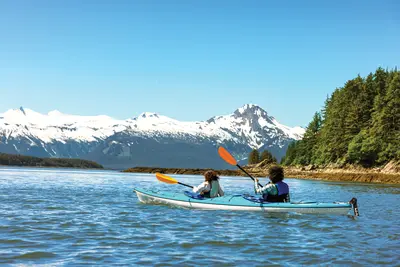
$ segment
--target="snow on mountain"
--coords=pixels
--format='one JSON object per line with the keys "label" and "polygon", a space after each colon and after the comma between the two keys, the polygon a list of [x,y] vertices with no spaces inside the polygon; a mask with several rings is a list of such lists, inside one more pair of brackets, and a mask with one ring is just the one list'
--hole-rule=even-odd
{"label": "snow on mountain", "polygon": [[[230,144],[234,150],[239,144],[241,153],[246,153],[245,148],[252,149],[271,148],[283,150],[291,140],[301,139],[305,129],[298,127],[293,128],[280,124],[275,118],[268,115],[266,111],[256,105],[248,104],[227,115],[214,117],[206,121],[184,122],[154,113],[148,112],[143,113],[136,117],[123,120],[115,119],[105,115],[93,116],[83,116],[64,114],[56,110],[43,114],[24,108],[9,110],[0,115],[0,152],[46,155],[53,157],[81,157],[92,153],[112,154],[118,158],[128,155],[132,156],[132,147],[145,139],[168,144],[177,142],[182,143],[213,144]],[[101,143],[102,148],[101,152],[97,151]]]}
{"label": "snow on mountain", "polygon": [[[251,104],[247,104],[237,110],[232,114],[214,117],[207,121],[191,122],[184,122],[172,119],[155,113],[145,112],[132,119],[122,120],[118,120],[105,115],[93,116],[81,116],[64,114],[56,110],[51,111],[47,114],[42,114],[29,109],[24,108],[9,110],[0,115],[0,129],[6,132],[6,136],[12,135],[14,137],[22,135],[31,134],[45,142],[50,142],[55,140],[63,142],[69,139],[74,139],[80,141],[94,141],[99,138],[104,139],[116,133],[129,129],[133,132],[140,132],[149,134],[156,133],[161,133],[175,135],[182,133],[207,137],[216,137],[222,140],[229,139],[237,140],[231,135],[234,133],[239,136],[246,136],[250,146],[257,149],[263,145],[263,139],[281,134],[288,138],[299,140],[304,133],[304,129],[300,127],[293,128],[280,124],[275,118],[268,116],[267,112],[258,106]],[[270,133],[267,137],[260,135],[259,131],[267,128]]]}
{"label": "snow on mountain", "polygon": [[215,117],[209,120],[209,122],[220,128],[226,129],[230,132],[242,137],[246,140],[251,148],[258,149],[265,145],[265,142],[271,139],[277,139],[275,145],[283,147],[285,139],[292,139],[297,140],[301,139],[304,132],[304,129],[300,127],[291,128],[281,124],[272,117],[268,115],[266,111],[261,108],[257,105],[252,104],[248,104],[236,110],[233,114]]}
{"label": "snow on mountain", "polygon": [[32,136],[37,138],[46,143],[57,141],[64,142],[71,139],[79,141],[94,141],[99,138],[103,139],[117,132],[125,129],[126,121],[119,121],[107,116],[102,115],[98,116],[80,116],[64,114],[58,111],[52,111],[47,114],[42,114],[26,108],[22,108],[9,110],[0,115],[0,131],[3,131],[3,135],[10,137],[27,136]]}

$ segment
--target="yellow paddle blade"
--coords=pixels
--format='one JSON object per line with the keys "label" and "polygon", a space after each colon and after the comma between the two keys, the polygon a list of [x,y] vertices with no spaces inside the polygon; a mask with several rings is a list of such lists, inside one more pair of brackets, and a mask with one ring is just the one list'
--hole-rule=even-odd
{"label": "yellow paddle blade", "polygon": [[163,174],[157,173],[156,172],[156,177],[159,181],[170,184],[176,184],[179,182],[173,178]]}
{"label": "yellow paddle blade", "polygon": [[221,147],[219,147],[218,150],[218,152],[222,159],[223,159],[229,164],[236,166],[237,164],[237,162],[233,157],[225,148]]}

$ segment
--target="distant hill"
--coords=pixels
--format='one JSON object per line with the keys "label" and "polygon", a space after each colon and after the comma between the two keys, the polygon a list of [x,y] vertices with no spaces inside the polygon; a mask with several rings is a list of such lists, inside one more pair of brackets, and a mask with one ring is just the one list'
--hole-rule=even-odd
{"label": "distant hill", "polygon": [[22,166],[45,167],[61,167],[68,168],[103,169],[103,166],[95,162],[86,160],[78,159],[53,158],[40,158],[36,157],[19,155],[0,153],[0,165],[15,166]]}

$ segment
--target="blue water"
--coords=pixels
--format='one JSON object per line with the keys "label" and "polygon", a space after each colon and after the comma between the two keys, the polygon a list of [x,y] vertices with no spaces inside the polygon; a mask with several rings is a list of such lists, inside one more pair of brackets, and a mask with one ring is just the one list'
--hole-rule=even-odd
{"label": "blue water", "polygon": [[[400,266],[400,186],[285,179],[291,189],[292,201],[306,200],[327,201],[349,201],[354,195],[359,201],[360,217],[335,215],[289,214],[266,214],[254,212],[212,211],[193,210],[157,205],[140,204],[132,191],[133,187],[154,188],[175,191],[187,190],[184,186],[159,183],[151,174],[135,174],[106,171],[91,171],[55,169],[4,168],[0,169],[0,264],[30,265],[39,264],[62,265],[101,265],[196,266],[200,265],[219,266],[298,266],[311,264],[320,266],[343,265],[365,266],[380,265]],[[227,194],[252,193],[252,183],[250,179],[242,177],[221,177],[221,183]],[[204,179],[199,176],[175,176],[178,180],[188,184],[197,185]]]}

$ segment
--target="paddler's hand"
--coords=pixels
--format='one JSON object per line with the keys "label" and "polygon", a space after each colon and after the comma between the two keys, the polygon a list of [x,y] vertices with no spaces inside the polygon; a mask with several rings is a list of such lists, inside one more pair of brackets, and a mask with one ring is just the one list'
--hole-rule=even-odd
{"label": "paddler's hand", "polygon": [[254,193],[257,194],[257,188],[259,188],[258,181],[258,179],[256,178],[254,178],[254,183],[255,181],[254,186]]}

